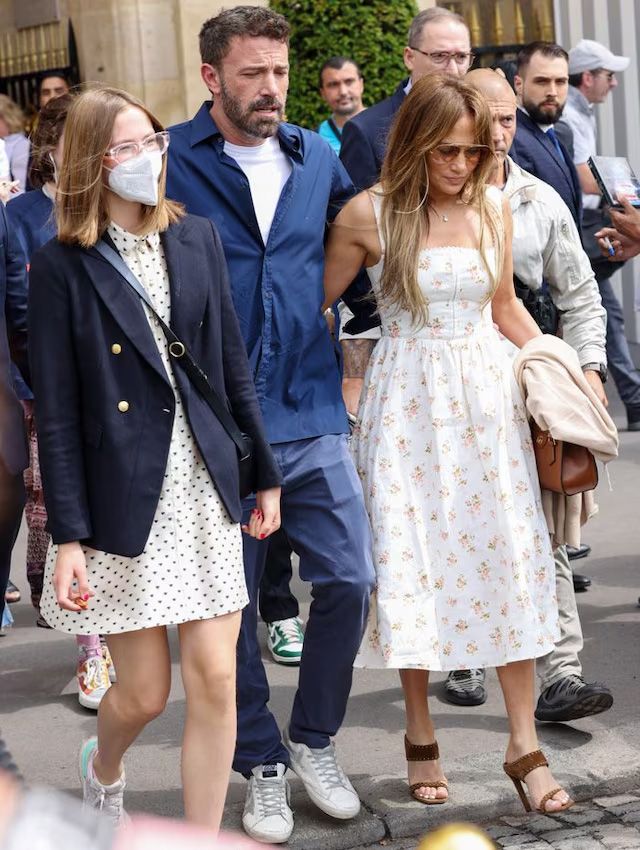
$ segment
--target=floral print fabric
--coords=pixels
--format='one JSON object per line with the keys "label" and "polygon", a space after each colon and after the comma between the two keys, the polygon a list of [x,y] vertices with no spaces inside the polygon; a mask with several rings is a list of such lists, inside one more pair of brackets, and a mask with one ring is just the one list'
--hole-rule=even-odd
{"label": "floral print fabric", "polygon": [[[529,428],[508,355],[492,322],[489,297],[491,281],[478,250],[462,248],[434,248],[421,252],[418,281],[429,307],[428,324],[416,330],[409,315],[381,308],[382,336],[371,357],[352,446],[372,526],[377,585],[372,597],[368,626],[355,666],[446,670],[496,666],[549,653],[559,635],[553,557],[542,509]],[[383,260],[368,272],[376,292]]]}

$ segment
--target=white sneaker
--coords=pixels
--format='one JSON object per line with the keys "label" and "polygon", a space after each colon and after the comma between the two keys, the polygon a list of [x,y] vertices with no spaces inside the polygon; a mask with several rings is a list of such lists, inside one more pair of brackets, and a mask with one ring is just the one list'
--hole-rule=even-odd
{"label": "white sneaker", "polygon": [[100,811],[116,826],[127,823],[129,819],[123,807],[123,797],[126,781],[124,771],[117,782],[107,786],[102,785],[95,776],[93,769],[93,761],[97,751],[97,737],[92,737],[82,745],[79,755],[79,772],[83,795],[83,801],[85,807]]}
{"label": "white sneaker", "polygon": [[311,800],[325,813],[337,819],[349,819],[354,817],[360,812],[360,801],[357,793],[336,760],[334,743],[330,743],[326,748],[313,749],[303,744],[291,742],[287,730],[283,734],[283,741],[290,754],[290,767],[302,781]]}
{"label": "white sneaker", "polygon": [[289,804],[290,791],[288,782],[285,777],[286,766],[278,762],[277,764],[255,766],[249,780],[242,821],[245,832],[256,841],[269,844],[279,844],[288,841],[293,829],[293,814]]}
{"label": "white sneaker", "polygon": [[111,684],[109,677],[107,664],[102,656],[91,656],[87,658],[81,653],[78,659],[77,673],[78,697],[80,705],[88,709],[97,710],[102,699]]}

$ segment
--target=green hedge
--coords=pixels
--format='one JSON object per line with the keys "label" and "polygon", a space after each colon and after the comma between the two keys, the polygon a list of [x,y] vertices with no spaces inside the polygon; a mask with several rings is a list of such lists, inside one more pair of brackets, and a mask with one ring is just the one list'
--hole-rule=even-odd
{"label": "green hedge", "polygon": [[318,72],[325,60],[335,55],[344,55],[354,58],[360,66],[365,80],[364,104],[370,105],[391,94],[406,72],[402,58],[410,22],[417,12],[416,0],[271,0],[270,7],[287,17],[292,27],[290,54],[291,75],[287,107],[287,120],[314,129],[327,115],[327,107],[318,94]]}

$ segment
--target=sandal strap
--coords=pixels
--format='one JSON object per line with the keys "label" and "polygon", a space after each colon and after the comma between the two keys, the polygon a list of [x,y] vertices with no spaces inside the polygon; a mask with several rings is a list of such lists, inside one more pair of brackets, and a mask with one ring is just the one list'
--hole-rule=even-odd
{"label": "sandal strap", "polygon": [[438,780],[430,781],[427,780],[423,781],[414,783],[409,786],[411,793],[421,788],[444,788],[448,789],[448,782],[445,780]]}
{"label": "sandal strap", "polygon": [[[563,788],[558,787],[548,792],[541,798],[537,808],[538,812],[545,814],[549,813],[546,809],[546,803],[551,799],[559,792],[563,791]],[[569,807],[569,804],[563,804],[561,809],[557,811],[559,811]],[[553,814],[554,812],[550,812]]]}
{"label": "sandal strap", "polygon": [[503,767],[505,771],[510,777],[522,780],[532,771],[539,767],[548,767],[548,762],[541,750],[539,749],[521,757],[513,762],[504,763]]}
{"label": "sandal strap", "polygon": [[405,734],[404,742],[405,746],[406,760],[411,762],[414,761],[430,761],[439,759],[439,750],[437,742],[425,745],[416,745],[411,743]]}

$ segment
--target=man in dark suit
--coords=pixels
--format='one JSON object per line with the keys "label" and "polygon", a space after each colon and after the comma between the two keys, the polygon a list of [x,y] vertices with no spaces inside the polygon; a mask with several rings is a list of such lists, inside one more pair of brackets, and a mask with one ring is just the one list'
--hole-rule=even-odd
{"label": "man in dark suit", "polygon": [[22,408],[14,389],[11,361],[17,365],[23,376],[28,377],[27,346],[27,300],[26,261],[18,242],[8,223],[4,206],[0,203],[0,623],[4,607],[5,590],[9,576],[12,549],[19,529],[24,502],[23,471],[28,464],[28,457]]}
{"label": "man in dark suit", "polygon": [[515,84],[519,102],[516,133],[511,151],[512,158],[524,169],[550,185],[558,192],[568,207],[579,230],[582,216],[582,203],[579,179],[570,154],[557,136],[554,126],[560,119],[567,99],[569,74],[568,67],[568,54],[561,46],[548,42],[536,41],[524,47],[518,54]]}
{"label": "man in dark suit", "polygon": [[404,62],[411,76],[402,81],[392,95],[353,117],[345,126],[342,136],[341,158],[357,190],[368,188],[377,181],[384,157],[387,135],[394,116],[413,83],[429,72],[437,72],[460,76],[466,73],[472,60],[469,31],[463,17],[442,7],[434,7],[421,12],[413,19],[408,35],[408,44],[404,50]]}

